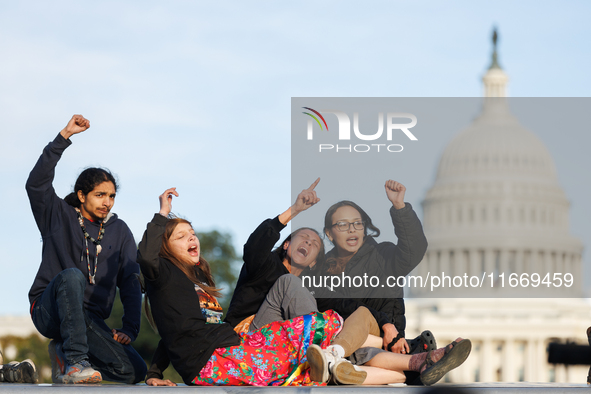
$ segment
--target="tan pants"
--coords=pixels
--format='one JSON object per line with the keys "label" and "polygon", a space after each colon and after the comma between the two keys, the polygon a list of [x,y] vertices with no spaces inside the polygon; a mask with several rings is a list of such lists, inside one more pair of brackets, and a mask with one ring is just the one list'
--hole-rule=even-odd
{"label": "tan pants", "polygon": [[333,345],[341,345],[345,350],[345,357],[349,356],[364,344],[369,334],[371,334],[380,337],[380,329],[374,317],[366,307],[359,307],[356,311],[349,316],[344,322],[343,329],[339,334],[332,342]]}

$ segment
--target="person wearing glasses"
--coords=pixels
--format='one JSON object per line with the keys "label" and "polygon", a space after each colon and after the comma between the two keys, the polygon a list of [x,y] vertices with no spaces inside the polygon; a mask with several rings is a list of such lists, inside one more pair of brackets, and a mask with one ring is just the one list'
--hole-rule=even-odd
{"label": "person wearing glasses", "polygon": [[[420,221],[410,203],[404,201],[406,187],[400,183],[389,179],[385,184],[386,195],[392,206],[389,211],[398,241],[397,245],[388,241],[379,243],[374,239],[380,235],[380,230],[375,226],[367,213],[358,205],[351,201],[341,201],[331,206],[327,211],[325,217],[324,232],[335,247],[327,253],[324,267],[319,267],[319,275],[374,276],[378,276],[382,282],[388,276],[406,276],[420,263],[427,249],[427,241]],[[377,295],[383,296],[382,290],[374,288],[350,288],[340,290],[349,297],[360,299],[365,305],[387,314],[396,328],[396,335],[386,349],[396,353],[406,354],[419,351],[426,351],[436,347],[434,338],[429,331],[424,331],[417,339],[423,337],[421,341],[413,341],[424,345],[412,350],[405,338],[405,310],[402,288],[392,289],[392,298],[377,298]],[[357,363],[361,364],[375,356],[374,351],[367,355],[361,350],[354,354],[353,359],[357,358]],[[407,376],[407,382],[411,383],[417,377]],[[429,346],[424,346],[425,342],[430,342]]]}

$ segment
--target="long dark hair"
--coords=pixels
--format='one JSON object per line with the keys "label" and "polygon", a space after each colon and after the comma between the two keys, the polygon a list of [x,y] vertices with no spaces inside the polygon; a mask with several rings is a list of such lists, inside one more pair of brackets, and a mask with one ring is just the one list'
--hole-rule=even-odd
{"label": "long dark hair", "polygon": [[[380,235],[380,231],[377,227],[373,225],[372,221],[368,214],[359,206],[355,202],[344,200],[339,202],[332,205],[327,211],[325,216],[324,225],[324,229],[325,235],[333,226],[332,217],[338,208],[345,206],[349,206],[355,209],[360,213],[362,221],[365,223],[364,232],[364,236],[377,237]],[[368,234],[369,229],[372,233]]]}
{"label": "long dark hair", "polygon": [[[184,223],[191,226],[191,223],[185,219],[179,218],[171,218],[166,224],[159,256],[164,258],[170,261],[178,268],[194,283],[201,287],[205,291],[212,296],[218,298],[222,297],[221,289],[216,287],[214,279],[211,273],[211,269],[209,264],[200,254],[199,261],[199,265],[196,267],[192,267],[185,263],[180,262],[172,253],[170,249],[169,240],[178,224]],[[195,271],[196,269],[200,269],[206,281],[205,285],[199,280]]]}
{"label": "long dark hair", "polygon": [[69,194],[64,198],[65,202],[74,207],[79,208],[81,203],[78,197],[78,191],[82,191],[85,196],[92,191],[98,185],[104,182],[112,182],[116,192],[118,188],[118,185],[112,173],[107,169],[94,167],[90,167],[81,172],[76,181],[73,192]]}
{"label": "long dark hair", "polygon": [[273,250],[272,254],[276,255],[281,262],[286,258],[287,252],[284,248],[285,242],[290,242],[292,238],[299,232],[303,230],[309,230],[314,232],[319,237],[320,243],[318,255],[316,259],[316,263],[313,269],[315,270],[324,265],[325,259],[325,250],[321,235],[315,229],[307,227],[302,227],[292,232],[277,248]]}

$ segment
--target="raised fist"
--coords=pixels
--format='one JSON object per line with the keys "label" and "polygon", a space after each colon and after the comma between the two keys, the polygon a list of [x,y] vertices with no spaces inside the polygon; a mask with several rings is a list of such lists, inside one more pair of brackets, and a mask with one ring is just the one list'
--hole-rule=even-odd
{"label": "raised fist", "polygon": [[401,209],[405,206],[404,199],[406,189],[405,186],[398,182],[391,180],[387,180],[385,186],[385,188],[388,199],[392,202],[393,206],[397,209]]}
{"label": "raised fist", "polygon": [[82,132],[86,130],[90,127],[90,123],[88,119],[85,118],[81,115],[73,115],[72,117],[64,129],[60,133],[63,137],[67,139],[71,136]]}

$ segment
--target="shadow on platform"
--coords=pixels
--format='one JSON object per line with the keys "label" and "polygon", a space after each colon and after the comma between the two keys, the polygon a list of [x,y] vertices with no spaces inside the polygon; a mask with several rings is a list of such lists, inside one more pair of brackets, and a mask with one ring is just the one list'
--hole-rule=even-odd
{"label": "shadow on platform", "polygon": [[137,385],[121,385],[117,384],[91,385],[14,384],[6,383],[0,383],[0,393],[5,394],[17,393],[22,394],[35,394],[40,393],[45,394],[59,391],[67,394],[88,393],[101,393],[110,394],[156,391],[160,394],[176,392],[197,391],[201,394],[239,394],[243,393],[254,394],[269,394],[273,392],[285,394],[342,394],[363,392],[365,394],[404,394],[408,393],[417,394],[456,394],[485,393],[489,394],[500,393],[506,394],[511,393],[525,394],[530,393],[571,393],[585,390],[589,392],[590,388],[585,384],[534,383],[522,382],[520,383],[477,383],[460,385],[448,384],[438,384],[431,387],[405,386],[345,386],[313,387],[248,387],[226,386],[207,387],[189,386],[182,385],[175,387],[150,387],[143,384]]}

